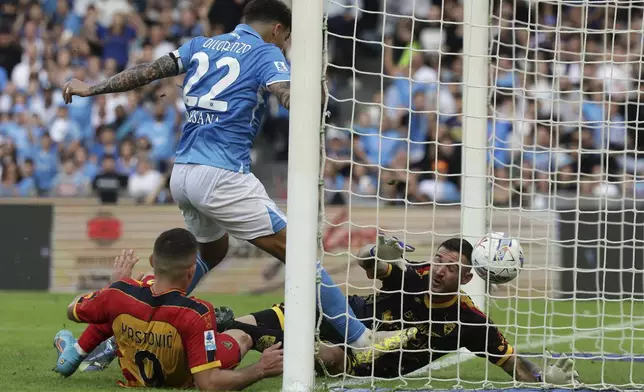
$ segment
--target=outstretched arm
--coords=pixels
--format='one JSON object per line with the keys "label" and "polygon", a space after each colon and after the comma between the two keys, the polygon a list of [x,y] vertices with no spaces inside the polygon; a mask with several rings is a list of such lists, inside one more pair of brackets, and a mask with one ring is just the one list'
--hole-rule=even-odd
{"label": "outstretched arm", "polygon": [[290,110],[290,82],[286,81],[282,81],[284,82],[279,82],[273,83],[267,86],[268,91],[275,95],[281,105],[288,110]]}
{"label": "outstretched arm", "polygon": [[395,237],[391,236],[387,236],[383,233],[379,233],[377,239],[377,244],[366,245],[360,249],[357,255],[358,263],[366,272],[369,279],[374,277],[381,279],[389,277],[395,264],[403,273],[406,269],[405,262],[403,259],[404,252],[413,252],[415,248],[400,241]]}
{"label": "outstretched arm", "polygon": [[171,53],[162,57],[151,63],[140,64],[125,70],[113,76],[94,86],[90,86],[74,78],[63,86],[63,95],[66,103],[71,102],[74,95],[84,97],[105,94],[123,92],[129,91],[148,84],[154,81],[178,75],[180,73],[176,60]]}
{"label": "outstretched arm", "polygon": [[[521,356],[512,356],[501,366],[509,375],[514,376],[517,381],[530,382],[543,382],[556,385],[567,385],[571,384],[576,385],[579,383],[579,375],[577,371],[573,370],[574,364],[574,360],[563,355],[553,364],[548,366],[543,370],[537,365],[526,358]],[[514,371],[516,362],[516,374]]]}
{"label": "outstretched arm", "polygon": [[[512,356],[500,366],[502,369],[511,376],[515,377],[516,381],[529,382],[533,382],[542,381],[538,378],[537,378],[541,371],[536,365],[524,358],[520,356]],[[516,374],[515,371],[515,364],[516,366]]]}
{"label": "outstretched arm", "polygon": [[363,249],[361,249],[358,255],[357,262],[360,267],[364,269],[369,279],[378,278],[388,275],[388,274],[393,266],[383,261],[379,262],[376,260],[375,256],[371,255],[371,248],[367,249],[366,247]]}

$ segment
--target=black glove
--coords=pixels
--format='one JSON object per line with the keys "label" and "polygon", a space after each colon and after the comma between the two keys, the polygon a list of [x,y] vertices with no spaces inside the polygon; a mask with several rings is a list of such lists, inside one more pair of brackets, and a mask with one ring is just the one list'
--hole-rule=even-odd
{"label": "black glove", "polygon": [[230,308],[225,306],[219,308],[215,308],[215,312],[217,328],[217,331],[221,333],[231,328],[231,326],[235,319],[234,311]]}

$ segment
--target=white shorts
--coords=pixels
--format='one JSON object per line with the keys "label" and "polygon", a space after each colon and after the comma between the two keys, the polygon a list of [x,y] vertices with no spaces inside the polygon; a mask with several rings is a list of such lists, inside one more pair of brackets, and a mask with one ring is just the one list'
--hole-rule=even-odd
{"label": "white shorts", "polygon": [[205,165],[175,164],[172,173],[170,183],[171,192],[183,215],[188,230],[193,233],[200,243],[207,243],[220,239],[227,233],[240,240],[250,240],[277,233],[286,227],[286,217],[272,200],[268,196],[263,185],[252,173],[246,174]]}

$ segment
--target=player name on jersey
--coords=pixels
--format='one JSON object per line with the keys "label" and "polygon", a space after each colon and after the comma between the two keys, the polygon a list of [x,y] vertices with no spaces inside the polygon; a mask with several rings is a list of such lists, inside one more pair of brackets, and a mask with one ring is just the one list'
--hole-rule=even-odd
{"label": "player name on jersey", "polygon": [[[240,42],[233,42],[220,40],[211,38],[204,42],[202,46],[203,48],[220,51],[227,52],[231,52],[240,54],[244,54],[252,49],[252,45],[246,43]],[[239,35],[235,33],[230,34],[238,39],[240,39]]]}
{"label": "player name on jersey", "polygon": [[193,124],[203,125],[217,123],[219,122],[219,118],[217,115],[199,110],[190,110],[185,113],[186,121]]}
{"label": "player name on jersey", "polygon": [[122,337],[126,338],[136,344],[146,343],[151,346],[155,346],[161,348],[172,348],[172,342],[175,336],[171,333],[161,334],[150,331],[142,331],[134,327],[122,322],[120,327]]}

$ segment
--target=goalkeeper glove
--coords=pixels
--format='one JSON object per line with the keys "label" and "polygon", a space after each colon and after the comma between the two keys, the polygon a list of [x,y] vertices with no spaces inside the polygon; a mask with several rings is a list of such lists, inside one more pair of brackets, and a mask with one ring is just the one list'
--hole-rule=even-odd
{"label": "goalkeeper glove", "polygon": [[571,385],[569,384],[577,385],[579,382],[579,375],[576,370],[572,370],[574,363],[573,359],[562,354],[562,355],[554,364],[547,367],[547,369],[543,371],[541,375],[542,381],[548,384],[561,385]]}
{"label": "goalkeeper glove", "polygon": [[411,252],[416,251],[414,247],[406,244],[394,237],[385,236],[383,233],[379,233],[377,239],[377,243],[367,245],[361,248],[358,253],[358,257],[362,259],[376,258],[385,262],[394,264],[404,271],[406,269],[405,262],[403,259],[403,252]]}
{"label": "goalkeeper glove", "polygon": [[218,308],[214,308],[217,326],[217,331],[220,333],[230,329],[232,325],[235,320],[235,316],[233,311],[230,307],[222,306]]}

